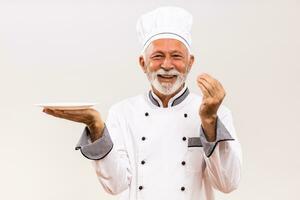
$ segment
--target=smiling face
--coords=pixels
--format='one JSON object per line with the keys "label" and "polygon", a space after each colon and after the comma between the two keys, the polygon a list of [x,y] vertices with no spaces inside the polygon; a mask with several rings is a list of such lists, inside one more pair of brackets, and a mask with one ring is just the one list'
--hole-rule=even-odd
{"label": "smiling face", "polygon": [[143,70],[147,75],[148,79],[153,87],[160,93],[164,95],[172,95],[183,85],[194,61],[194,56],[189,54],[188,50],[184,44],[178,40],[174,39],[159,39],[153,41],[146,49],[143,56],[140,56],[139,61],[141,66]]}

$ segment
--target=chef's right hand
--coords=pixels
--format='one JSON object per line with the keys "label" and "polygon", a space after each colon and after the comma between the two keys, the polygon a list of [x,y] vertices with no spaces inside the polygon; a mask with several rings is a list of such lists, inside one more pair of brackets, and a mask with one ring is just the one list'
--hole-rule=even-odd
{"label": "chef's right hand", "polygon": [[103,131],[104,127],[104,123],[100,116],[99,112],[94,109],[88,108],[90,109],[72,110],[58,110],[46,108],[44,108],[43,111],[45,113],[56,117],[65,119],[86,124],[90,131],[90,137],[92,142],[93,142],[102,136]]}

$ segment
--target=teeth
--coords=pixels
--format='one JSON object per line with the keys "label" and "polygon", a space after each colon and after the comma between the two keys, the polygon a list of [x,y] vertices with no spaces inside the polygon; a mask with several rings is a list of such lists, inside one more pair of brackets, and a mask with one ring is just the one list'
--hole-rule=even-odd
{"label": "teeth", "polygon": [[159,75],[159,76],[167,78],[171,78],[175,76],[176,75]]}

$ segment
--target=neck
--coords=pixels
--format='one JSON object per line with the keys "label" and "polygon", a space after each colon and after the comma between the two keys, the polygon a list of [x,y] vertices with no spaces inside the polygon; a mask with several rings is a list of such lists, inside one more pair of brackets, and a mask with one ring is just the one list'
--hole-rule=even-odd
{"label": "neck", "polygon": [[184,88],[184,84],[182,84],[179,89],[174,92],[173,94],[167,95],[161,93],[152,86],[151,86],[153,91],[155,94],[156,95],[157,95],[162,102],[164,108],[168,107],[168,103],[171,98],[173,97]]}

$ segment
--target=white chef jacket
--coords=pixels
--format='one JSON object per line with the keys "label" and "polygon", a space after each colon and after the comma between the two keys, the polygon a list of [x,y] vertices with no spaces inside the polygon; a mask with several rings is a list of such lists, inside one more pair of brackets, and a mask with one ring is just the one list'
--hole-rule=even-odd
{"label": "white chef jacket", "polygon": [[204,131],[201,126],[201,120],[199,116],[199,108],[203,97],[189,92],[188,88],[185,87],[170,100],[167,108],[163,108],[160,100],[151,90],[147,93],[126,99],[112,106],[109,112],[102,137],[91,144],[88,127],[86,127],[75,149],[81,149],[82,154],[91,160],[99,180],[105,191],[111,194],[120,194],[120,200],[163,200],[167,199],[178,200],[214,200],[214,189],[227,193],[237,188],[241,175],[241,149],[235,133],[230,110],[221,104],[219,108],[216,128],[217,138],[215,142],[208,142],[205,137]]}

